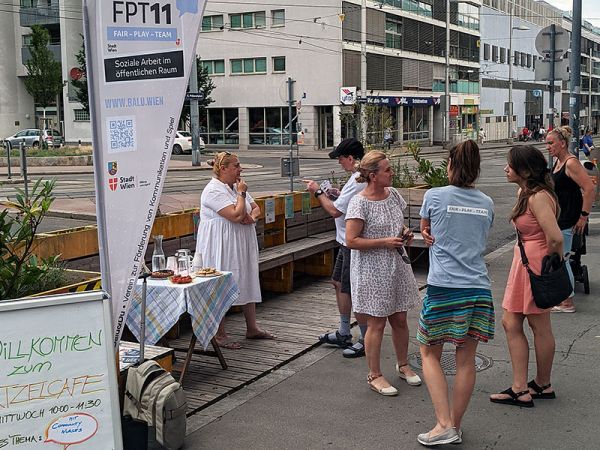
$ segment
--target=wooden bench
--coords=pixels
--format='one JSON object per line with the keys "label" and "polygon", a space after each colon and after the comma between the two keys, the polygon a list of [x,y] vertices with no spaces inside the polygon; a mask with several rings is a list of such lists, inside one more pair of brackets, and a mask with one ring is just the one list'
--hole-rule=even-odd
{"label": "wooden bench", "polygon": [[[335,250],[339,245],[335,238],[337,234],[334,230],[308,236],[294,241],[261,250],[259,254],[259,270],[261,274],[261,285],[263,289],[276,292],[293,292],[293,275],[295,271],[318,276],[327,276],[331,275],[335,261]],[[427,248],[420,233],[416,233],[413,241],[408,249],[409,257],[421,266],[427,263]]]}

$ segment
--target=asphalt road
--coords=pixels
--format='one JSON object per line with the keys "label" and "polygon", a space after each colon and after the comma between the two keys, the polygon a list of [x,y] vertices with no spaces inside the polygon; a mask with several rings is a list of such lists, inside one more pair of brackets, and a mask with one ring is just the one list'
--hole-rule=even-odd
{"label": "asphalt road", "polygon": [[[483,160],[481,176],[477,187],[492,197],[496,206],[496,220],[489,239],[488,250],[492,251],[513,238],[514,234],[507,218],[513,205],[516,187],[506,182],[503,170],[507,149],[486,149],[482,151]],[[243,174],[252,192],[289,191],[289,178],[280,177],[280,157],[287,156],[287,152],[262,154],[252,151],[241,153],[242,163],[257,165],[261,167],[248,169]],[[207,170],[199,170],[169,172],[167,176],[163,192],[167,194],[186,193],[200,193],[211,177],[211,172]],[[57,198],[94,198],[94,182],[92,174],[65,174],[56,177],[55,194]],[[301,158],[300,177],[295,179],[294,189],[299,190],[305,189],[301,178],[321,180],[331,177],[331,171],[337,178],[345,173],[336,161],[320,158]],[[47,217],[42,224],[39,231],[44,232],[87,225],[95,222],[54,217]],[[11,197],[14,193],[14,185],[0,186],[0,197]],[[442,158],[442,153],[426,155],[433,160],[439,162]],[[179,160],[191,160],[191,155],[181,155],[172,157]],[[407,156],[407,161],[412,161]]]}

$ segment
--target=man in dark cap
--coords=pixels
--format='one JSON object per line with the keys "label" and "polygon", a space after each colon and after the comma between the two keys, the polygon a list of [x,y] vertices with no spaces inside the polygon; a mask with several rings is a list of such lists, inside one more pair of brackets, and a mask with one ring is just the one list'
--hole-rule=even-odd
{"label": "man in dark cap", "polygon": [[332,276],[332,280],[336,291],[336,298],[340,315],[340,322],[339,329],[319,336],[319,341],[344,348],[343,356],[351,358],[364,356],[364,338],[367,327],[366,315],[354,313],[360,328],[361,336],[357,342],[352,345],[352,337],[350,327],[352,308],[350,285],[350,249],[346,248],[345,228],[345,215],[351,198],[360,192],[366,187],[366,183],[356,183],[357,164],[364,155],[364,149],[362,144],[354,138],[344,139],[328,156],[337,160],[344,170],[351,173],[338,198],[334,202],[323,192],[318,183],[312,180],[303,180],[306,184],[308,189],[319,201],[322,207],[335,219],[336,227],[336,239],[340,246]]}

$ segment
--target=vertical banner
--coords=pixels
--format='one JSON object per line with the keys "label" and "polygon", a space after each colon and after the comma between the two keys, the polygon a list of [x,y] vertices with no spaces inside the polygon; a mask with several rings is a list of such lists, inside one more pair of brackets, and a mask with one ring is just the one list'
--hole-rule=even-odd
{"label": "vertical banner", "polygon": [[164,0],[152,1],[84,0],[84,22],[87,62],[87,71],[94,154],[94,167],[102,285],[112,298],[113,342],[117,347],[125,323],[131,298],[144,257],[161,194],[193,59],[205,0]]}

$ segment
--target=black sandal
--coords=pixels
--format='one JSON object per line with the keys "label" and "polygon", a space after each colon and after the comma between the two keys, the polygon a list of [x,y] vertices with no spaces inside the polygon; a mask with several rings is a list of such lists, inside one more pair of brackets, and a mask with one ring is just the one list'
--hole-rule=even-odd
{"label": "black sandal", "polygon": [[510,398],[502,399],[489,398],[491,402],[516,406],[529,408],[530,407],[534,407],[534,403],[533,400],[526,401],[518,400],[518,397],[531,393],[527,390],[516,393],[512,390],[512,386],[504,391],[500,392],[500,394],[505,394],[510,396]]}
{"label": "black sandal", "polygon": [[551,384],[549,383],[543,386],[539,386],[534,379],[528,383],[528,388],[532,389],[535,393],[530,393],[533,399],[555,399],[556,396],[554,391],[546,393],[542,392],[551,387]]}

